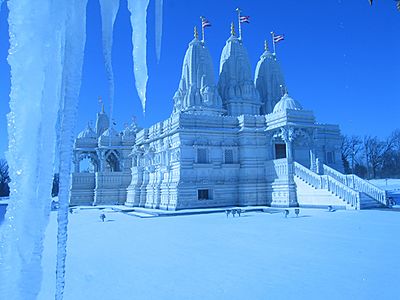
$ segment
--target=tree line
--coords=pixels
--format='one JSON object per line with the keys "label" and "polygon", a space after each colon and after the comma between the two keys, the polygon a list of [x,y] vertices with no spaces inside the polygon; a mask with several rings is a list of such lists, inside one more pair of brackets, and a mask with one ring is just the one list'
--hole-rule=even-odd
{"label": "tree line", "polygon": [[341,148],[341,154],[344,167],[345,173],[350,174],[355,174],[365,179],[388,178],[400,178],[400,129],[397,129],[390,134],[387,138],[379,138],[376,136],[367,135],[363,136],[354,135],[350,136],[343,136]]}
{"label": "tree line", "polygon": [[[9,168],[6,160],[4,159],[0,159],[0,197],[8,197],[10,193],[9,183],[11,182],[11,179],[9,175]],[[53,178],[52,193],[52,197],[58,196],[59,186],[59,175],[60,174],[56,173]]]}

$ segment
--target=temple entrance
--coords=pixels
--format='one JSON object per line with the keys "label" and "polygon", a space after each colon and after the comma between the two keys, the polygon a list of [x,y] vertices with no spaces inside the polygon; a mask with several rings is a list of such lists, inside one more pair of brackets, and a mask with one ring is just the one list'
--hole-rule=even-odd
{"label": "temple entrance", "polygon": [[286,144],[275,144],[275,159],[287,158],[286,157]]}

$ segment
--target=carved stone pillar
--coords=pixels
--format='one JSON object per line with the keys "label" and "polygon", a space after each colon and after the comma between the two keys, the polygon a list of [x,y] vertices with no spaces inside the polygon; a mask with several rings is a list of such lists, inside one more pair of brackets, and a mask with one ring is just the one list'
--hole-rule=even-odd
{"label": "carved stone pillar", "polygon": [[104,172],[105,166],[105,152],[102,150],[97,150],[97,153],[99,161],[99,172]]}
{"label": "carved stone pillar", "polygon": [[286,153],[287,159],[286,172],[279,174],[277,180],[276,178],[272,184],[272,199],[271,206],[280,207],[293,207],[298,206],[296,186],[294,180],[294,169],[293,146],[293,142],[296,135],[296,130],[292,127],[281,127],[279,134],[280,138],[285,142],[286,146]]}
{"label": "carved stone pillar", "polygon": [[315,149],[313,145],[312,148],[310,150],[310,170],[314,172],[317,172],[316,157]]}
{"label": "carved stone pillar", "polygon": [[78,152],[74,152],[73,165],[74,163],[74,171],[75,173],[79,173],[80,172],[79,165],[79,154]]}

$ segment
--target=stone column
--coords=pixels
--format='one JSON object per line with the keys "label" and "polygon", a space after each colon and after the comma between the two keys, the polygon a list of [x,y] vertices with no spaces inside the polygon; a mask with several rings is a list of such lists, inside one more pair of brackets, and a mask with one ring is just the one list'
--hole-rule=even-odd
{"label": "stone column", "polygon": [[284,207],[294,207],[298,206],[297,197],[296,185],[294,181],[294,169],[293,146],[293,141],[296,135],[295,129],[291,127],[282,127],[280,130],[279,135],[286,145],[287,166],[287,170],[284,174],[280,174],[278,178],[273,181],[272,187],[273,191],[272,196],[272,201],[271,206]]}
{"label": "stone column", "polygon": [[99,172],[104,172],[105,160],[105,152],[102,150],[97,150],[97,154],[99,159]]}
{"label": "stone column", "polygon": [[74,171],[75,173],[79,173],[80,172],[79,165],[79,154],[78,152],[74,152],[73,165],[74,163]]}
{"label": "stone column", "polygon": [[312,146],[312,148],[310,150],[310,170],[314,172],[318,171],[315,169],[317,168],[316,165],[316,156],[314,146]]}

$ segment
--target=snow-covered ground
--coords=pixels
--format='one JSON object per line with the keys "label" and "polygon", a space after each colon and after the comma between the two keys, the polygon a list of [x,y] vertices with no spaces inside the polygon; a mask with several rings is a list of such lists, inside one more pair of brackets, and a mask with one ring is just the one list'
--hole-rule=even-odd
{"label": "snow-covered ground", "polygon": [[[328,212],[324,210],[310,210],[302,209],[298,218],[291,213],[287,219],[280,213],[250,212],[239,218],[226,218],[225,213],[169,217],[139,218],[106,209],[106,222],[100,222],[101,211],[97,209],[82,209],[70,216],[66,282],[65,299],[77,300],[82,299],[203,299],[399,299],[400,260],[397,253],[400,248],[400,213],[386,210],[346,211]],[[56,214],[52,212],[46,236],[43,261],[44,278],[40,299],[53,299],[55,282]]]}
{"label": "snow-covered ground", "polygon": [[369,181],[371,182],[371,183],[381,188],[386,190],[393,191],[397,190],[400,191],[400,179],[374,179]]}
{"label": "snow-covered ground", "polygon": [[387,191],[389,196],[395,201],[397,206],[400,206],[400,179],[376,179],[374,180],[370,180],[371,183]]}

